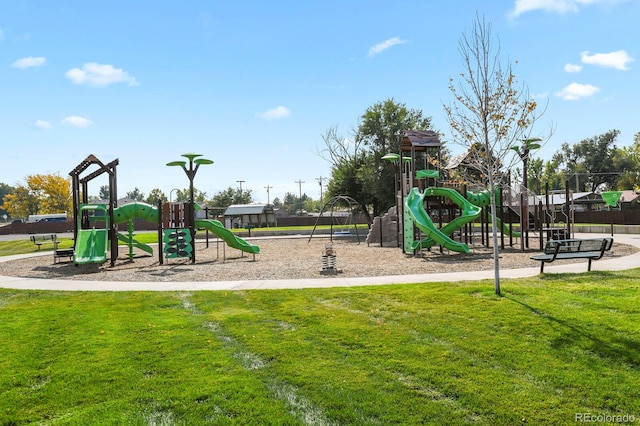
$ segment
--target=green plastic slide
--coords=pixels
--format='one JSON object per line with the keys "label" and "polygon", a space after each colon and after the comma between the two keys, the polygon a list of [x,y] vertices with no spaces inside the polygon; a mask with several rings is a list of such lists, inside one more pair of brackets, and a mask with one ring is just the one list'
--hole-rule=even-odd
{"label": "green plastic slide", "polygon": [[[469,253],[469,248],[467,244],[455,241],[449,237],[454,231],[461,228],[468,223],[476,219],[481,214],[481,208],[471,203],[455,190],[447,188],[442,188],[432,187],[427,189],[421,195],[418,188],[412,188],[406,200],[405,205],[411,217],[420,230],[426,234],[428,238],[421,241],[414,242],[413,249],[420,247],[427,248],[437,244],[449,250],[465,253]],[[424,196],[440,196],[448,198],[454,202],[462,210],[462,214],[440,229],[437,228],[424,208]]]}
{"label": "green plastic slide", "polygon": [[[74,264],[104,263],[107,259],[106,255],[108,239],[108,214],[106,206],[102,204],[94,204],[90,205],[81,205],[79,208],[76,240],[74,254]],[[81,229],[80,223],[83,212],[88,212],[89,216],[97,220],[103,220],[106,222],[105,229]]]}
{"label": "green plastic slide", "polygon": [[89,230],[78,230],[76,248],[74,252],[74,264],[104,263],[107,259],[106,255],[107,249],[107,229],[91,229]]}
{"label": "green plastic slide", "polygon": [[202,219],[196,219],[195,223],[197,227],[209,230],[223,240],[229,246],[248,253],[256,254],[260,252],[259,246],[252,245],[238,237],[216,220]]}

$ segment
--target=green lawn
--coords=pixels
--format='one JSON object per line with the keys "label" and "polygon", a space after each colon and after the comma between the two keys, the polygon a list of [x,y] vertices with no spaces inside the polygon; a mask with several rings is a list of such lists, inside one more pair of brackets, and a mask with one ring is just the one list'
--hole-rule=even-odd
{"label": "green lawn", "polygon": [[0,290],[0,425],[44,424],[53,425],[101,424],[126,425],[272,424],[357,425],[420,424],[573,424],[578,412],[596,416],[632,416],[640,422],[640,268],[628,271],[557,275],[518,280],[503,280],[504,297],[494,296],[492,281],[351,288],[222,292],[52,292]]}

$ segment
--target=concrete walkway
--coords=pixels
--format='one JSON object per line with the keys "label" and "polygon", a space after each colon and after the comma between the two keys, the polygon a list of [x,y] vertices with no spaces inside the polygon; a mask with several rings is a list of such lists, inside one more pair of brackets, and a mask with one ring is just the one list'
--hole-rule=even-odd
{"label": "concrete walkway", "polygon": [[[75,291],[187,291],[212,290],[283,289],[321,288],[435,282],[456,282],[470,280],[495,279],[493,270],[472,272],[451,272],[424,274],[350,278],[337,276],[314,279],[219,281],[193,282],[148,282],[88,281],[52,279],[53,280],[14,277],[0,276],[0,288]],[[614,258],[605,258],[592,262],[592,270],[606,270],[613,271],[630,269],[640,267],[640,252],[629,256]],[[587,260],[577,263],[552,263],[545,266],[545,273],[578,273],[587,271]],[[531,268],[500,270],[500,279],[531,277],[539,274],[539,268]],[[640,234],[618,234],[613,236],[616,242],[640,247]],[[609,237],[609,234],[588,234],[576,234],[576,238],[586,238]],[[23,255],[0,257],[0,261],[8,261],[42,254]]]}

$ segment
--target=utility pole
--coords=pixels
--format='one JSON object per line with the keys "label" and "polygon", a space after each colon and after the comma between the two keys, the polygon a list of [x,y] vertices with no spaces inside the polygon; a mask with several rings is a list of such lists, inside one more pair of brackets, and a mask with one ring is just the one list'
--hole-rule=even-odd
{"label": "utility pole", "polygon": [[302,194],[301,189],[301,185],[306,182],[305,181],[299,180],[294,182],[299,185],[299,202],[300,206],[299,209],[301,212],[302,208],[302,201],[301,196]]}
{"label": "utility pole", "polygon": [[327,179],[321,176],[315,179],[319,182],[320,190],[320,202],[322,202],[323,198],[323,181]]}
{"label": "utility pole", "polygon": [[239,183],[239,191],[241,197],[242,195],[242,183],[246,182],[243,180],[238,180],[235,182]]}
{"label": "utility pole", "polygon": [[270,189],[274,187],[268,185],[263,188],[265,188],[267,192],[267,196],[268,200],[267,204],[270,204]]}

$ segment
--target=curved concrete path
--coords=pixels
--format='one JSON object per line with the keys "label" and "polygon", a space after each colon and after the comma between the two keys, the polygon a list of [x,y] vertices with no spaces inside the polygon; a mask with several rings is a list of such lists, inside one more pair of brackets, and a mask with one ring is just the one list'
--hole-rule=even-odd
{"label": "curved concrete path", "polygon": [[[0,288],[20,289],[76,291],[187,291],[212,290],[282,289],[321,288],[433,282],[456,282],[470,280],[494,279],[494,270],[469,272],[450,272],[423,274],[349,278],[337,276],[314,279],[258,280],[187,282],[131,282],[109,281],[91,281],[27,278],[0,276]],[[629,256],[614,258],[605,258],[592,262],[592,270],[623,270],[640,267],[640,252]],[[583,262],[564,264],[560,261],[545,265],[545,273],[561,273],[566,272],[575,273],[586,272],[587,260]],[[539,267],[531,268],[500,270],[500,278],[520,278],[539,275]],[[617,242],[640,247],[640,234],[617,234],[613,238]],[[609,234],[577,234],[577,238],[609,237]],[[9,261],[35,255],[18,255],[12,256],[0,257],[0,261]]]}

